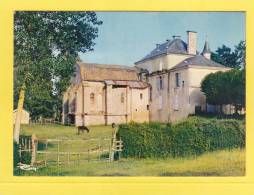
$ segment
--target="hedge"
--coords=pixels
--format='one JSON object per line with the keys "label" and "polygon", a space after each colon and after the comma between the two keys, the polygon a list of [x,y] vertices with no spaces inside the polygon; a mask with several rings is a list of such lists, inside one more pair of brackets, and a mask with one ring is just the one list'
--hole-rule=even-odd
{"label": "hedge", "polygon": [[150,123],[144,123],[140,124],[132,122],[129,124],[121,124],[117,133],[117,137],[122,139],[124,144],[123,157],[136,157],[140,158],[155,157],[182,157],[192,155],[198,155],[208,151],[212,151],[222,149],[226,149],[244,147],[245,145],[245,133],[244,122],[239,120],[225,119],[201,119],[197,117],[187,119],[186,121],[174,125],[170,124]]}

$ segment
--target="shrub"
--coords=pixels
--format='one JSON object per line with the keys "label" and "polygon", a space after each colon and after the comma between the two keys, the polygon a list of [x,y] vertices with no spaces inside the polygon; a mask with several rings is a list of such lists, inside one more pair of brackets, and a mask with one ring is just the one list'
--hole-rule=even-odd
{"label": "shrub", "polygon": [[185,121],[174,125],[170,124],[165,125],[158,123],[141,123],[143,124],[133,123],[120,125],[118,130],[117,137],[122,139],[124,144],[123,156],[128,157],[136,157],[140,158],[153,157],[173,157],[194,155],[198,155],[208,151],[231,148],[244,147],[245,145],[245,131],[243,122],[238,120],[225,119],[221,120],[217,119],[207,119],[196,117],[191,117]]}
{"label": "shrub", "polygon": [[13,144],[13,163],[14,163],[13,165],[15,168],[20,161],[18,151],[18,147],[19,147],[17,143],[15,141]]}

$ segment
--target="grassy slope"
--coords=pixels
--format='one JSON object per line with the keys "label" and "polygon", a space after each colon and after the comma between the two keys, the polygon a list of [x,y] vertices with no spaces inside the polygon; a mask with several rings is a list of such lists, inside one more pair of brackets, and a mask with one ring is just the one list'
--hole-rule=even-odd
{"label": "grassy slope", "polygon": [[118,161],[111,163],[85,163],[81,165],[73,165],[57,166],[39,169],[37,172],[16,172],[16,174],[27,175],[38,175],[71,176],[243,176],[245,173],[245,150],[234,149],[230,151],[220,151],[209,153],[204,154],[196,158],[191,158],[163,159],[122,159]]}
{"label": "grassy slope", "polygon": [[[229,151],[229,150],[207,153],[195,158],[194,157],[190,158],[164,159],[124,159],[111,163],[107,163],[103,162],[99,163],[84,163],[81,165],[74,165],[52,166],[40,169],[36,172],[16,172],[15,175],[62,175],[93,176],[119,176],[123,175],[138,176],[213,176],[242,176],[245,172],[245,150],[236,149]],[[112,133],[112,128],[109,126],[96,126],[90,127],[91,132],[89,134],[85,133],[82,135],[77,135],[77,130],[73,126],[50,125],[23,125],[21,134],[26,135],[30,135],[34,133],[39,139],[51,138],[58,139],[83,139],[103,137],[111,137]],[[61,149],[67,150],[70,149],[80,150],[83,146],[78,143],[73,142],[72,147],[65,145],[65,148],[61,146]],[[53,150],[57,146],[51,145]]]}

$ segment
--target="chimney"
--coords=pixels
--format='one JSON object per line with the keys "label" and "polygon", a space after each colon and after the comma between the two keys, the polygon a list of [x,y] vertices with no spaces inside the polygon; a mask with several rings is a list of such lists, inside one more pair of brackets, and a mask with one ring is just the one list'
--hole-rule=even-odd
{"label": "chimney", "polygon": [[180,38],[182,36],[176,35],[171,36],[174,38],[172,39]]}
{"label": "chimney", "polygon": [[193,31],[187,31],[188,39],[188,46],[187,51],[188,49],[188,54],[195,55],[196,55],[197,47],[197,32]]}

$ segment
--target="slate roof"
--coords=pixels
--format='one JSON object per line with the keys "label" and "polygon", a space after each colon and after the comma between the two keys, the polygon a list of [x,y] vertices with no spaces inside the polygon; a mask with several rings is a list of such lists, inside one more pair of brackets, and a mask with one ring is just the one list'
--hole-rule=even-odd
{"label": "slate roof", "polygon": [[164,43],[156,45],[158,46],[153,50],[152,50],[150,54],[147,55],[143,58],[137,62],[135,64],[139,62],[144,61],[148,59],[150,59],[156,56],[163,54],[171,53],[176,54],[188,54],[187,47],[187,43],[186,43],[182,40],[180,38],[176,38],[172,40],[168,40]]}
{"label": "slate roof", "polygon": [[207,41],[205,41],[205,44],[203,49],[202,54],[207,53],[211,53],[209,45]]}
{"label": "slate roof", "polygon": [[207,67],[219,67],[224,68],[226,67],[222,65],[213,61],[208,59],[201,55],[196,55],[196,56],[188,58],[178,64],[171,69],[174,69],[184,67],[190,65],[202,66]]}

